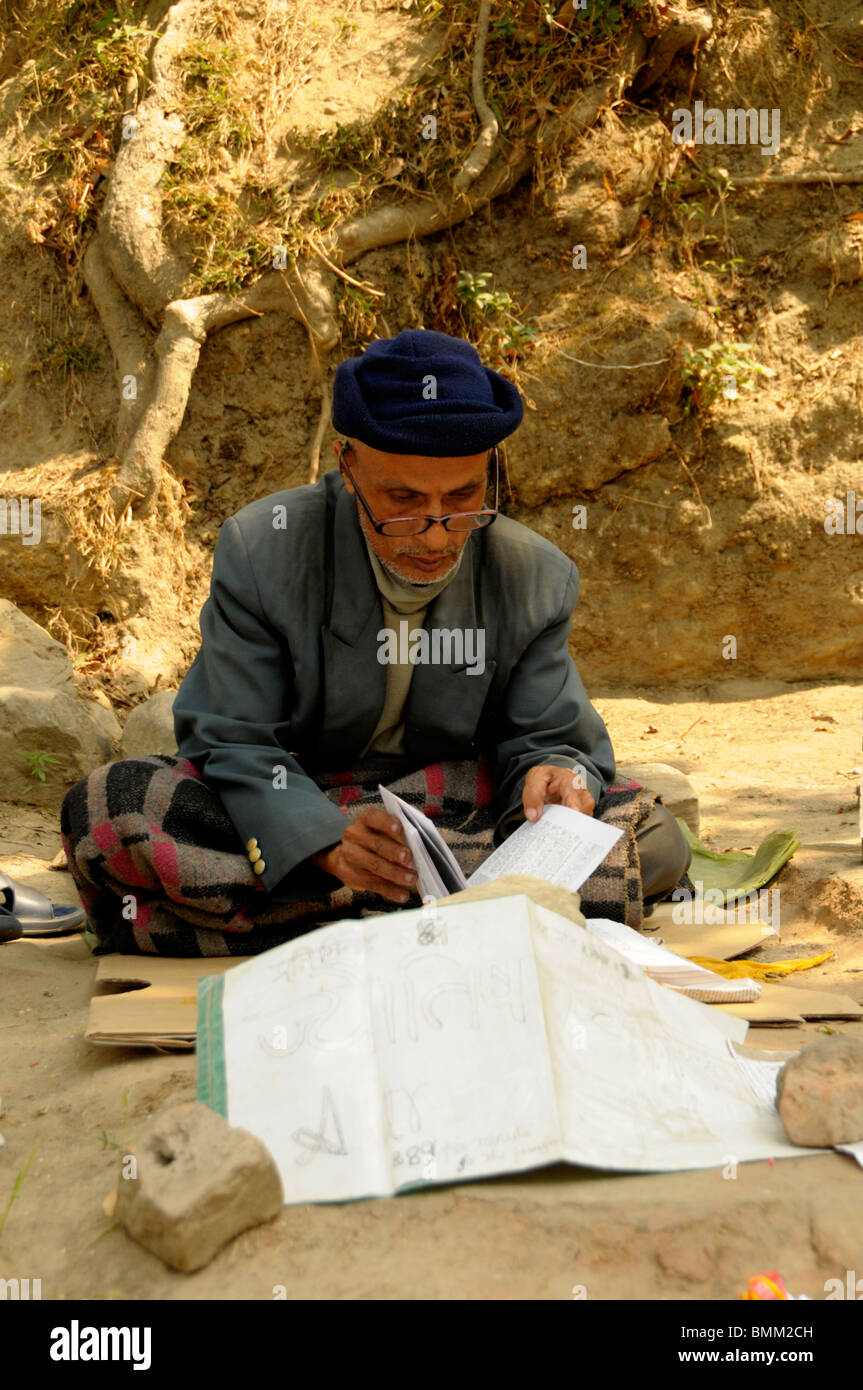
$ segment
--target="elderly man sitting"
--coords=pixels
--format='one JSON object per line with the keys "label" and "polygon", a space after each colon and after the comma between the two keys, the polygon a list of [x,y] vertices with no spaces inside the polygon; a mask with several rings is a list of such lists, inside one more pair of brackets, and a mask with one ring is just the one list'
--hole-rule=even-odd
{"label": "elderly man sitting", "polygon": [[101,950],[174,954],[250,954],[296,936],[325,921],[409,904],[417,878],[399,826],[379,803],[378,782],[432,816],[468,875],[525,817],[537,818],[546,804],[569,805],[621,828],[625,833],[581,890],[583,910],[640,926],[645,908],[684,881],[691,854],[677,824],[651,791],[615,779],[614,755],[605,725],[589,701],[566,642],[579,589],[577,569],[561,550],[500,512],[501,474],[497,447],[521,422],[524,407],[518,391],[461,339],[410,329],[339,365],[332,394],[338,466],[317,482],[258,499],[224,522],[215,551],[210,595],[201,612],[201,647],[174,701],[178,755],[125,759],[99,769],[70,789],[62,809],[62,832],[71,870]]}

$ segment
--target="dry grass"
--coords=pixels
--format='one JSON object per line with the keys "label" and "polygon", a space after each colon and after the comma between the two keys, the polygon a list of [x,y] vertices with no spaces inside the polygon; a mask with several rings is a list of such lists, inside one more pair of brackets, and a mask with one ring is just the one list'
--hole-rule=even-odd
{"label": "dry grass", "polygon": [[[300,260],[311,254],[312,237],[381,203],[423,194],[449,198],[452,180],[479,128],[470,97],[470,71],[476,19],[476,0],[416,0],[411,19],[445,28],[436,61],[370,118],[319,134],[290,130],[284,142],[293,155],[303,157],[305,176],[289,195],[273,174],[274,134],[294,95],[326,52],[318,25],[320,12],[313,0],[262,0],[256,5],[237,5],[234,0],[202,0],[196,14],[194,36],[181,56],[182,92],[179,109],[189,132],[184,147],[164,178],[166,230],[194,252],[194,270],[186,292],[237,291],[268,267],[278,244]],[[30,55],[19,70],[21,136],[15,156],[20,172],[43,183],[43,207],[31,226],[33,239],[60,253],[66,271],[76,274],[81,252],[97,216],[121,116],[145,90],[146,58],[153,34],[142,23],[143,1],[121,0],[108,13],[97,0],[0,0],[8,39]],[[493,19],[486,54],[486,95],[499,120],[503,140],[528,137],[546,115],[564,108],[613,64],[619,40],[601,20],[614,7],[597,2],[595,24],[583,16],[565,28],[539,0],[510,0]],[[364,12],[363,0],[344,0],[339,10],[339,43],[348,57],[355,18]],[[622,0],[617,9],[647,15],[656,0]],[[423,116],[437,119],[437,138],[425,141],[417,136]],[[554,151],[545,153],[539,179],[554,177]]]}
{"label": "dry grass", "polygon": [[[59,516],[67,526],[71,543],[92,571],[102,579],[109,577],[117,568],[121,560],[126,536],[132,524],[131,507],[118,517],[114,516],[110,501],[110,488],[119,465],[116,459],[105,465],[94,458],[92,463],[70,472],[68,458],[61,458],[16,471],[14,475],[14,494],[41,499],[43,523],[47,514]],[[159,532],[178,540],[182,539],[184,522],[190,511],[178,482],[165,475],[158,520]],[[3,491],[7,475],[0,479],[0,495]]]}

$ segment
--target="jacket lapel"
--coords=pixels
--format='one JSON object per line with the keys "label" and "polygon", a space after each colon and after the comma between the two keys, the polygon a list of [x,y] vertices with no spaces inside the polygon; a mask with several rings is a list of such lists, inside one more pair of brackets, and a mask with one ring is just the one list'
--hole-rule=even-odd
{"label": "jacket lapel", "polygon": [[321,628],[324,671],[324,711],[320,752],[328,758],[342,753],[356,755],[356,749],[364,746],[372,734],[384,704],[386,685],[385,667],[377,661],[378,644],[377,635],[383,623],[381,605],[356,513],[356,502],[342,482],[336,502],[333,531],[333,597],[329,623]]}

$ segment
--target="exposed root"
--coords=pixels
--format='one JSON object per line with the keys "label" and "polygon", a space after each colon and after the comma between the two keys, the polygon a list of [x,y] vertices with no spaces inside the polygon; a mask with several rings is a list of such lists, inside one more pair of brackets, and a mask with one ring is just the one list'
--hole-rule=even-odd
{"label": "exposed root", "polygon": [[[185,299],[180,296],[187,269],[163,240],[159,179],[185,134],[178,116],[165,116],[176,90],[176,56],[195,18],[195,0],[180,0],[168,9],[165,31],[153,50],[151,90],[136,112],[137,130],[119,151],[97,238],[86,255],[85,274],[123,379],[136,378],[136,400],[123,400],[118,437],[120,468],[111,485],[111,499],[119,516],[131,505],[136,516],[147,516],[156,504],[164,481],[162,460],[183,419],[200,351],[209,334],[233,322],[277,308],[288,313],[307,328],[310,350],[309,390],[319,389],[322,403],[310,456],[309,479],[317,478],[322,441],[330,411],[322,365],[339,338],[332,287],[333,273],[355,284],[342,267],[370,250],[438,232],[464,220],[497,197],[510,191],[534,166],[538,150],[590,128],[602,108],[619,100],[644,60],[648,43],[636,28],[623,49],[619,70],[583,93],[576,107],[564,116],[541,122],[530,141],[497,142],[497,122],[483,98],[482,75],[490,3],[483,0],[474,55],[472,93],[484,130],[456,180],[457,196],[444,204],[421,198],[377,209],[330,231],[314,249],[327,268],[323,271],[307,261],[284,272],[268,272],[239,296],[220,293]],[[132,304],[160,328],[153,348]]]}
{"label": "exposed root", "polygon": [[[803,173],[779,175],[731,176],[731,191],[745,187],[754,189],[772,186],[792,186],[828,184],[856,184],[863,183],[863,172],[844,172],[819,171]],[[696,178],[681,190],[681,196],[688,196],[709,186],[716,187],[716,179]]]}
{"label": "exposed root", "polygon": [[380,208],[344,224],[331,233],[328,249],[349,263],[370,250],[447,229],[472,216],[477,210],[514,187],[534,165],[537,148],[550,143],[563,134],[578,134],[592,126],[602,108],[619,100],[644,58],[648,44],[641,33],[635,29],[624,46],[619,70],[584,92],[576,107],[566,115],[543,122],[538,139],[533,142],[522,140],[499,153],[473,185],[470,195],[462,194],[447,205],[434,205],[425,198],[413,198],[399,205]]}
{"label": "exposed root", "polygon": [[713,19],[706,10],[683,12],[672,10],[670,24],[651,45],[645,64],[636,77],[632,87],[634,97],[639,97],[663,76],[678,53],[704,43],[711,35],[713,28]]}
{"label": "exposed root", "polygon": [[308,481],[312,483],[317,481],[320,463],[320,451],[325,431],[330,419],[330,401],[328,392],[323,389],[323,382],[321,377],[320,386],[321,400],[319,418],[311,450],[310,465]]}
{"label": "exposed root", "polygon": [[112,497],[119,511],[127,506],[132,496],[135,515],[148,515],[158,496],[164,453],[178,431],[184,415],[199,354],[208,334],[228,325],[278,308],[304,323],[316,348],[326,354],[337,340],[338,333],[329,291],[313,270],[304,281],[296,270],[283,273],[267,273],[239,298],[220,293],[173,302],[166,307],[162,328],[155,344],[157,363],[154,383],[112,489]]}
{"label": "exposed root", "polygon": [[136,109],[134,133],[122,143],[115,160],[99,224],[106,261],[127,296],[155,326],[167,304],[179,296],[190,267],[165,243],[162,233],[162,199],[159,185],[166,166],[177,153],[186,135],[179,115],[166,115],[166,109],[177,104],[176,78],[172,76],[173,62],[195,18],[195,0],[180,0],[168,10],[165,32],[155,45],[151,58],[152,82],[146,98]]}
{"label": "exposed root", "polygon": [[489,22],[491,0],[481,0],[477,32],[472,65],[472,94],[474,105],[482,125],[481,133],[453,182],[454,189],[459,193],[465,193],[485,169],[491,157],[499,129],[497,119],[485,99],[483,81],[484,58]]}
{"label": "exposed root", "polygon": [[[118,457],[122,457],[128,446],[152,383],[154,371],[152,356],[152,337],[130,301],[120,289],[105,260],[101,239],[98,233],[89,243],[83,259],[83,275],[113,353],[118,377],[122,387],[116,427],[116,449]],[[135,394],[128,387],[133,380],[135,384]]]}

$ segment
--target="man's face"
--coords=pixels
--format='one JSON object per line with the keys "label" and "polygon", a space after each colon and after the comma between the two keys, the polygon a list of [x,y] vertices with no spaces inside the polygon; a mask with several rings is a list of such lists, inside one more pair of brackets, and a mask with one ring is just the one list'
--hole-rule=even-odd
{"label": "man's face", "polygon": [[[349,440],[353,450],[347,454],[347,462],[373,515],[379,521],[397,517],[439,515],[482,510],[487,486],[487,453],[449,458],[384,453],[359,441]],[[393,537],[376,534],[364,509],[357,500],[359,522],[369,544],[386,571],[404,583],[419,585],[436,584],[452,571],[471,533],[448,531],[438,522],[419,535]],[[346,487],[355,495],[355,490],[343,472]]]}

